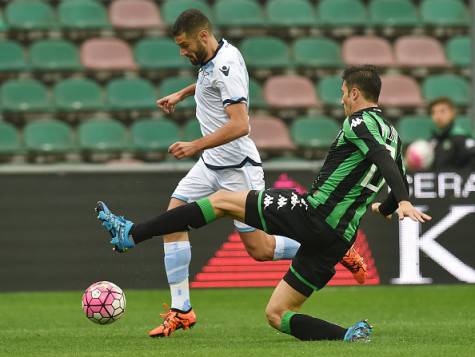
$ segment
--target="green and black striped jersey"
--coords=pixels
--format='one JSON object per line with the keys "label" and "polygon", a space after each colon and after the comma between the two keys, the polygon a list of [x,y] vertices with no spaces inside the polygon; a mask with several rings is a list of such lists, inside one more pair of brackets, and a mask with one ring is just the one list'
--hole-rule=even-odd
{"label": "green and black striped jersey", "polygon": [[392,159],[396,161],[401,173],[405,172],[401,157],[401,142],[395,128],[383,118],[381,109],[374,107],[357,112],[344,120],[343,127],[332,145],[321,169],[312,186],[311,194],[307,199],[317,211],[336,232],[340,236],[349,241],[353,238],[357,231],[361,218],[366,211],[367,207],[373,200],[384,184],[384,179],[380,171],[370,159],[372,155],[383,150],[388,150]]}

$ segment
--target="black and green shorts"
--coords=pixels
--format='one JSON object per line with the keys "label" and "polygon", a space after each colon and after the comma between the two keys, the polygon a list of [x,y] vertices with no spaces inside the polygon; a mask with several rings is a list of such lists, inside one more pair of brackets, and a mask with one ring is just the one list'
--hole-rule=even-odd
{"label": "black and green shorts", "polygon": [[313,208],[305,196],[300,194],[293,190],[283,189],[268,189],[261,191],[250,191],[246,200],[245,223],[271,234],[282,235],[298,241],[301,246],[293,259],[289,270],[283,278],[287,283],[305,296],[310,296],[313,291],[324,287],[335,273],[335,266],[351,246],[354,241],[348,242],[339,236],[325,221],[319,213],[318,208]]}

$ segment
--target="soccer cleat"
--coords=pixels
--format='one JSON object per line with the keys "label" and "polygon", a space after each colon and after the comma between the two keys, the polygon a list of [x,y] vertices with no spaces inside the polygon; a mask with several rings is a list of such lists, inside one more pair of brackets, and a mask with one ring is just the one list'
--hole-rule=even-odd
{"label": "soccer cleat", "polygon": [[354,248],[353,245],[346,253],[341,260],[340,263],[353,274],[354,279],[360,284],[364,284],[366,280],[367,272],[367,267],[363,259]]}
{"label": "soccer cleat", "polygon": [[344,341],[349,342],[358,342],[360,341],[365,342],[369,342],[373,327],[368,322],[368,320],[362,320],[349,327],[344,337]]}
{"label": "soccer cleat", "polygon": [[[160,315],[164,320],[161,325],[148,332],[150,337],[167,337],[171,335],[174,331],[178,329],[182,329],[186,330],[194,326],[196,322],[196,316],[193,310],[191,309],[186,313],[179,310],[173,309],[169,309],[169,311]],[[168,309],[168,305],[164,304],[165,310]]]}
{"label": "soccer cleat", "polygon": [[121,253],[125,252],[129,249],[133,248],[135,244],[131,238],[129,238],[129,233],[134,223],[128,220],[127,220],[122,216],[118,216],[112,213],[104,202],[98,201],[95,209],[98,214],[98,218],[102,223],[102,224],[110,234],[112,238],[110,243],[114,246],[114,250]]}

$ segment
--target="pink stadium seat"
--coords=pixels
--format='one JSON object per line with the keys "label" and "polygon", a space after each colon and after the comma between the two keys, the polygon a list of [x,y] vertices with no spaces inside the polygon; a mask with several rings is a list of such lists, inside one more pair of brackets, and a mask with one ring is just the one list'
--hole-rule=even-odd
{"label": "pink stadium seat", "polygon": [[369,64],[386,67],[394,65],[395,61],[393,52],[390,43],[385,39],[373,36],[355,36],[349,38],[343,43],[342,52],[343,59],[346,64],[353,65],[358,65]]}
{"label": "pink stadium seat", "polygon": [[443,47],[438,40],[432,37],[424,36],[403,36],[396,41],[394,46],[397,63],[402,66],[415,67],[444,67],[448,66]]}
{"label": "pink stadium seat", "polygon": [[256,115],[251,118],[251,131],[250,136],[254,141],[259,149],[272,151],[281,150],[291,150],[295,148],[289,134],[288,128],[282,120],[275,117],[262,115]]}
{"label": "pink stadium seat", "polygon": [[134,61],[132,52],[127,43],[121,40],[113,38],[97,38],[93,39],[90,39],[84,42],[81,48],[81,61],[84,66],[89,69],[100,70],[132,70],[136,69],[136,65]]}
{"label": "pink stadium seat", "polygon": [[291,108],[314,107],[320,104],[316,94],[314,87],[311,81],[305,77],[292,75],[283,75],[281,76],[274,76],[267,80],[264,86],[264,96],[269,105],[279,108]]}
{"label": "pink stadium seat", "polygon": [[147,0],[115,0],[110,6],[109,11],[109,15],[111,23],[114,27],[133,29],[143,29],[160,27],[162,23],[157,6],[153,1]]}
{"label": "pink stadium seat", "polygon": [[390,106],[411,107],[424,105],[419,86],[416,81],[411,77],[403,75],[381,75],[382,83],[382,88],[379,100],[380,104],[384,106]]}

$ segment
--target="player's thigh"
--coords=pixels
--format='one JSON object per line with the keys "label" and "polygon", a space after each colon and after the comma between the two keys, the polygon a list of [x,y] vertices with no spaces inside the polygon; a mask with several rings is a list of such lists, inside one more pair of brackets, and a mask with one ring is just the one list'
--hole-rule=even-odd
{"label": "player's thigh", "polygon": [[172,194],[172,198],[188,203],[193,202],[199,199],[209,196],[217,190],[217,180],[215,174],[205,166],[202,160],[200,158],[190,170],[185,177],[180,180],[177,186]]}
{"label": "player's thigh", "polygon": [[224,190],[220,190],[208,197],[216,213],[220,216],[225,216],[233,218],[243,222],[245,215],[246,202],[249,191],[233,192]]}

